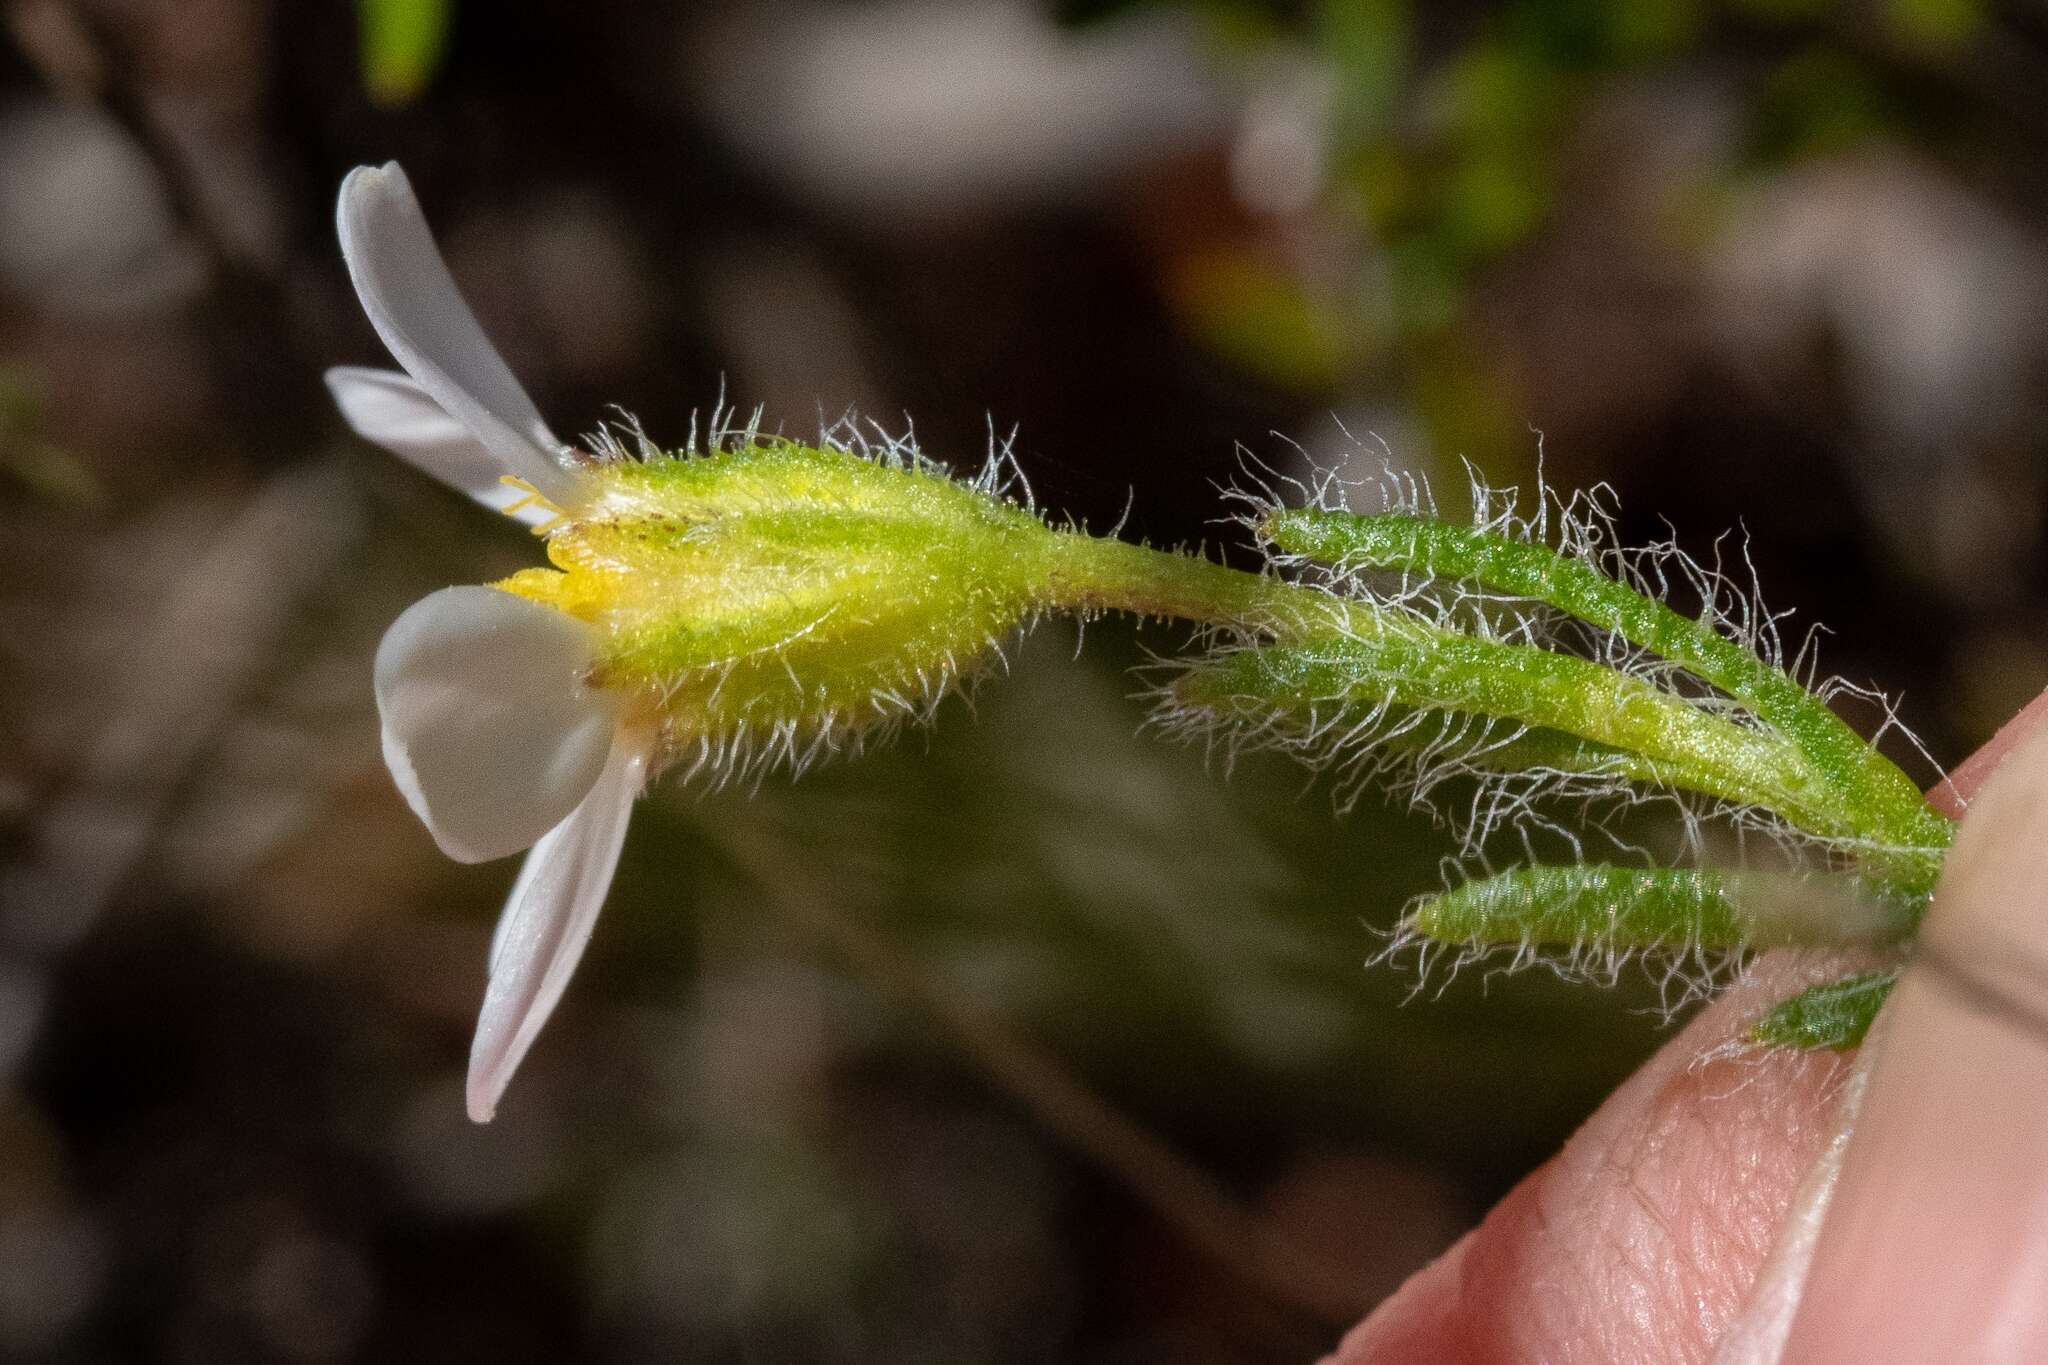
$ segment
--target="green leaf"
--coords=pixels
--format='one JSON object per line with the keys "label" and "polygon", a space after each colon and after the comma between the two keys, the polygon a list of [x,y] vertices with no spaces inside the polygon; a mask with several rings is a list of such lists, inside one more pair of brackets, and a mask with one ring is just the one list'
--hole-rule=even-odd
{"label": "green leaf", "polygon": [[1412,23],[1408,0],[1319,0],[1312,12],[1312,29],[1318,48],[1333,68],[1339,81],[1337,117],[1342,136],[1348,140],[1387,129],[1393,121],[1410,64]]}
{"label": "green leaf", "polygon": [[1248,251],[1228,248],[1198,253],[1183,263],[1174,275],[1172,297],[1189,329],[1214,353],[1264,380],[1295,392],[1325,392],[1335,387],[1357,358],[1363,342],[1358,329],[1332,301],[1315,296],[1295,274]]}
{"label": "green leaf", "polygon": [[1750,1041],[1763,1045],[1844,1050],[1860,1045],[1896,981],[1896,969],[1858,974],[1805,990],[1775,1005],[1753,1023],[1747,1034]]}
{"label": "green leaf", "polygon": [[1745,942],[1741,919],[1730,903],[1725,875],[1711,870],[1630,868],[1600,865],[1523,868],[1470,882],[1423,902],[1409,916],[1412,925],[1435,940],[1461,944],[1530,943],[1564,945],[1595,943],[1618,947],[1739,947]]}
{"label": "green leaf", "polygon": [[[1387,730],[1388,707],[1457,713],[1571,736],[1594,745],[1567,770],[1606,773],[1637,783],[1696,791],[1737,803],[1764,806],[1805,828],[1838,825],[1792,746],[1765,732],[1741,729],[1643,681],[1587,659],[1535,648],[1433,631],[1368,639],[1335,638],[1238,650],[1188,673],[1174,687],[1183,704],[1235,713],[1277,713],[1312,732],[1328,729],[1345,743]],[[1348,712],[1363,729],[1354,736],[1338,718]]]}
{"label": "green leaf", "polygon": [[1410,923],[1428,936],[1447,943],[1577,945],[1592,943],[1615,948],[1722,948],[1893,942],[1912,930],[1914,905],[1875,893],[1850,878],[1761,872],[1577,865],[1522,868],[1474,881],[1424,901],[1411,912]]}
{"label": "green leaf", "polygon": [[1967,44],[1984,29],[1988,17],[1986,0],[1888,0],[1884,8],[1885,23],[1901,41],[1934,52],[1953,52]]}

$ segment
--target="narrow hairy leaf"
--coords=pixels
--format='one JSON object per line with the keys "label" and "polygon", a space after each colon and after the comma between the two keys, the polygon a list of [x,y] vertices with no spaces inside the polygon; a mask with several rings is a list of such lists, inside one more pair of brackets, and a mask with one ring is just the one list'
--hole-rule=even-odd
{"label": "narrow hairy leaf", "polygon": [[1502,735],[1489,726],[1447,741],[1444,733],[1451,714],[1424,708],[1388,705],[1381,720],[1378,744],[1389,750],[1432,755],[1440,762],[1454,761],[1460,768],[1503,774],[1539,772],[1562,775],[1618,777],[1646,784],[1658,782],[1657,768],[1634,753],[1553,729],[1533,726],[1515,726]]}
{"label": "narrow hairy leaf", "polygon": [[1470,882],[1423,902],[1409,915],[1410,924],[1432,938],[1449,943],[1529,943],[1567,945],[1595,942],[1621,947],[1692,946],[1737,947],[1744,942],[1742,920],[1729,901],[1724,874],[1712,870],[1632,868],[1601,865],[1523,868]]}
{"label": "narrow hairy leaf", "polygon": [[1796,751],[1775,736],[1736,727],[1642,680],[1573,655],[1442,633],[1420,640],[1391,635],[1373,639],[1338,638],[1236,651],[1189,673],[1175,687],[1181,703],[1240,712],[1253,707],[1299,716],[1346,707],[1369,711],[1389,705],[1492,717],[1582,740],[1614,752],[1602,756],[1616,776],[1769,807],[1804,827],[1832,830],[1835,820],[1826,789],[1814,783]]}
{"label": "narrow hairy leaf", "polygon": [[1414,927],[1434,939],[1456,943],[1599,944],[1623,949],[1674,946],[1714,948],[1893,942],[1911,929],[1911,907],[1896,898],[1873,894],[1849,878],[1718,870],[1577,865],[1522,868],[1470,882],[1421,903],[1408,917]]}
{"label": "narrow hairy leaf", "polygon": [[1802,991],[1772,1007],[1751,1025],[1747,1036],[1752,1042],[1770,1046],[1847,1049],[1860,1045],[1896,981],[1897,970],[1883,970],[1854,975]]}
{"label": "narrow hairy leaf", "polygon": [[1929,808],[1911,780],[1798,682],[1742,644],[1600,572],[1592,563],[1530,542],[1403,514],[1360,516],[1311,508],[1275,512],[1262,528],[1285,551],[1340,566],[1407,570],[1475,582],[1498,592],[1539,600],[1679,665],[1736,699],[1795,746],[1815,775],[1839,795],[1808,813],[1828,816],[1818,827],[1801,820],[1815,834],[1880,846],[1897,879],[1926,890],[1953,831],[1952,821]]}

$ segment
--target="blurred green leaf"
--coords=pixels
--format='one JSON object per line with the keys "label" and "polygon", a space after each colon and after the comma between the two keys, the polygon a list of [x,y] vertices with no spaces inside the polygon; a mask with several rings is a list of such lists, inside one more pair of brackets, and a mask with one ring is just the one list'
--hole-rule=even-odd
{"label": "blurred green leaf", "polygon": [[359,0],[361,65],[367,90],[373,102],[388,109],[408,104],[423,91],[441,65],[453,16],[453,0]]}
{"label": "blurred green leaf", "polygon": [[1498,41],[1480,41],[1456,56],[1443,67],[1440,103],[1449,133],[1462,141],[1531,144],[1542,139],[1568,106],[1568,83],[1562,73],[1530,52]]}
{"label": "blurred green leaf", "polygon": [[1623,60],[1641,60],[1668,57],[1684,49],[1698,38],[1704,19],[1701,4],[1696,0],[1609,0],[1606,18],[1608,43],[1614,56]]}
{"label": "blurred green leaf", "polygon": [[1374,141],[1361,145],[1342,160],[1333,174],[1378,234],[1389,235],[1403,230],[1419,210],[1420,180],[1399,147],[1388,141]]}
{"label": "blurred green leaf", "polygon": [[1826,14],[1834,6],[1834,0],[1729,0],[1731,8],[1758,18],[1778,22],[1796,22],[1816,19]]}
{"label": "blurred green leaf", "polygon": [[44,407],[41,384],[33,374],[0,367],[0,470],[26,486],[32,493],[53,504],[70,507],[90,507],[104,504],[107,492],[90,468],[69,451],[44,438]]}
{"label": "blurred green leaf", "polygon": [[1752,155],[1764,163],[1780,163],[1837,152],[1889,130],[1900,123],[1892,100],[1876,75],[1864,63],[1837,50],[1813,49],[1787,61],[1772,75],[1756,107]]}
{"label": "blurred green leaf", "polygon": [[1448,239],[1472,257],[1483,259],[1503,253],[1520,243],[1542,225],[1552,203],[1551,172],[1545,158],[1534,154],[1513,154],[1507,149],[1489,149],[1462,159],[1453,167],[1445,187],[1441,229]]}
{"label": "blurred green leaf", "polygon": [[1190,330],[1211,350],[1266,381],[1294,391],[1313,392],[1330,389],[1353,362],[1359,341],[1347,316],[1330,303],[1311,294],[1295,276],[1247,251],[1220,249],[1199,254],[1177,272],[1173,297]]}
{"label": "blurred green leaf", "polygon": [[1439,334],[1451,328],[1460,314],[1463,300],[1460,265],[1434,236],[1418,235],[1396,243],[1388,253],[1397,316],[1403,329],[1416,334]]}
{"label": "blurred green leaf", "polygon": [[1333,64],[1339,80],[1337,118],[1340,138],[1347,139],[1383,130],[1392,123],[1409,66],[1411,47],[1411,20],[1407,0],[1319,0],[1312,17],[1312,30],[1319,52]]}
{"label": "blurred green leaf", "polygon": [[1433,448],[1459,452],[1505,479],[1533,477],[1534,465],[1526,425],[1518,415],[1520,406],[1504,379],[1486,360],[1484,354],[1458,326],[1448,324],[1433,334],[1417,338],[1408,373],[1416,408],[1427,426]]}
{"label": "blurred green leaf", "polygon": [[1964,45],[1978,32],[1986,17],[1984,0],[1886,0],[1885,20],[1892,33],[1906,43],[1926,49],[1951,50]]}

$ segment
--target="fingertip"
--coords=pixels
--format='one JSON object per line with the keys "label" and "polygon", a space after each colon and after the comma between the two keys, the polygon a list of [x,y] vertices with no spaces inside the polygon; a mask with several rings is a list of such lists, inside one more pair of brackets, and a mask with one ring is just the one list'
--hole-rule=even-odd
{"label": "fingertip", "polygon": [[2005,723],[1992,738],[1928,792],[1929,803],[1946,814],[1960,818],[1976,794],[2014,751],[2048,721],[2048,689],[2044,691]]}
{"label": "fingertip", "polygon": [[2048,1359],[2048,934],[2048,840],[2048,732],[2035,723],[2003,752],[1963,822],[1915,955],[1889,1007],[1869,1065],[1869,1086],[1782,1358],[1817,1364],[1882,1359],[2010,1361]]}

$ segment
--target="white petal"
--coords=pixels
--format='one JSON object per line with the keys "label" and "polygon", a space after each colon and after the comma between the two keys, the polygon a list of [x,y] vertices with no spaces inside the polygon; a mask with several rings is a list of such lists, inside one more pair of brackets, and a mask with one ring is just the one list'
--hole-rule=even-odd
{"label": "white petal", "polygon": [[445,411],[467,428],[498,461],[501,472],[522,476],[555,501],[568,507],[577,496],[577,478],[563,459],[563,444],[552,434],[462,298],[435,243],[405,173],[393,162],[381,168],[359,167],[346,176],[339,195],[337,221],[343,255],[365,311],[395,359]]}
{"label": "white petal", "polygon": [[500,462],[411,378],[397,371],[357,367],[331,367],[324,378],[346,421],[357,434],[379,445],[487,507],[500,512],[524,500],[527,505],[507,514],[524,524],[539,526],[558,514],[520,488],[502,482]]}
{"label": "white petal", "polygon": [[467,1089],[468,1115],[477,1122],[489,1122],[512,1076],[558,1002],[584,950],[615,871],[632,804],[644,786],[648,756],[644,743],[619,735],[601,774],[577,810],[533,847],[501,919],[492,954],[491,975],[472,1048]]}
{"label": "white petal", "polygon": [[527,848],[562,821],[582,800],[603,767],[616,717],[613,697],[583,681],[594,661],[595,642],[589,627],[559,611],[489,587],[453,587],[434,593],[404,612],[385,634],[375,661],[375,683],[386,761],[407,800],[447,855],[467,863],[501,857]]}

